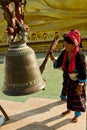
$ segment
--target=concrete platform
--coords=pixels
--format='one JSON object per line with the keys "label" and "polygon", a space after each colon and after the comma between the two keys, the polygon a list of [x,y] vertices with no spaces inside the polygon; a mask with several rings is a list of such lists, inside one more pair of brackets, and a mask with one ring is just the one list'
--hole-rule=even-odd
{"label": "concrete platform", "polygon": [[[10,120],[6,121],[6,123],[2,126],[0,126],[0,130],[86,130],[86,113],[82,113],[82,116],[79,118],[78,123],[72,123],[71,119],[72,119],[74,114],[73,112],[65,117],[61,116],[61,113],[66,110],[66,102],[55,100],[48,99],[36,98],[30,98],[25,102],[23,103],[10,101],[2,100],[0,100],[0,104],[4,109],[9,116]],[[1,115],[2,115],[1,111],[0,114]]]}

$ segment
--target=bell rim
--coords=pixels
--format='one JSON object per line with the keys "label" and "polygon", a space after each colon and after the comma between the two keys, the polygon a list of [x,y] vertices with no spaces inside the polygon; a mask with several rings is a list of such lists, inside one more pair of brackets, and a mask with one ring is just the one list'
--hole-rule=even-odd
{"label": "bell rim", "polygon": [[[11,96],[22,96],[32,94],[37,92],[41,90],[44,90],[46,85],[46,83],[44,79],[42,82],[34,86],[29,87],[25,88],[21,89],[23,88],[17,89],[19,88],[14,89],[10,90],[12,89],[9,90],[5,88],[7,88],[5,84],[4,84],[2,88],[2,92],[6,95]],[[40,86],[41,86],[41,87],[40,88]]]}

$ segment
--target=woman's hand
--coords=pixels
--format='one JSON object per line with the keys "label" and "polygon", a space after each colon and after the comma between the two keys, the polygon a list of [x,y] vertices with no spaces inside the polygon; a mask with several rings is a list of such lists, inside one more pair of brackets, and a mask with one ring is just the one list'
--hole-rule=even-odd
{"label": "woman's hand", "polygon": [[55,60],[54,56],[53,51],[50,51],[49,56],[49,58],[52,60],[50,61],[54,61]]}
{"label": "woman's hand", "polygon": [[83,90],[83,85],[80,85],[80,83],[77,87],[76,91],[78,95],[81,95]]}

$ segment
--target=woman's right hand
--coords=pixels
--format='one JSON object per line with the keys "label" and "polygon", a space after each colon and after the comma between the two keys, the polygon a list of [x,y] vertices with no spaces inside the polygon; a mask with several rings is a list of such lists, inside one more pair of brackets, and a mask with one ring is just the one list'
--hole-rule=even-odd
{"label": "woman's right hand", "polygon": [[49,59],[50,57],[51,61],[54,61],[55,60],[54,55],[52,49],[49,54]]}

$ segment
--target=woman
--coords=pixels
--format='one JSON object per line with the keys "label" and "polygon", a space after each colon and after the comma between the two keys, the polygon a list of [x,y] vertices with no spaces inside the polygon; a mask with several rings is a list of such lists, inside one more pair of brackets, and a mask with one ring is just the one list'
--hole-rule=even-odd
{"label": "woman", "polygon": [[[64,116],[68,114],[72,111],[74,111],[74,118],[72,118],[73,123],[78,121],[78,118],[81,114],[81,112],[85,112],[86,108],[86,97],[85,88],[87,80],[86,77],[86,69],[85,56],[81,53],[79,52],[79,48],[81,45],[81,39],[79,31],[76,29],[74,30],[72,30],[63,35],[64,41],[64,48],[61,53],[57,60],[56,60],[52,54],[53,53],[50,53],[50,57],[53,62],[54,69],[55,68],[62,67],[63,71],[63,75],[64,83],[63,81],[64,89],[64,90],[66,94],[65,96],[67,96],[67,110],[61,114],[64,115]],[[65,87],[66,85],[66,89]]]}

